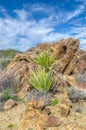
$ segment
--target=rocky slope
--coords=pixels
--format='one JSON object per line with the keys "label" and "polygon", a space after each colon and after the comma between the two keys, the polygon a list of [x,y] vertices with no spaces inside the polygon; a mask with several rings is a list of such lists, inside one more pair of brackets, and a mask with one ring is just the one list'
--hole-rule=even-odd
{"label": "rocky slope", "polygon": [[[16,103],[19,104],[10,110],[0,112],[0,120],[1,124],[0,126],[0,130],[8,130],[7,125],[8,127],[8,122],[13,123],[14,125],[13,130],[74,130],[86,130],[86,77],[86,54],[83,50],[79,49],[79,45],[80,43],[78,39],[70,38],[66,39],[63,39],[58,42],[54,42],[50,44],[49,43],[45,43],[37,45],[36,47],[29,51],[25,53],[21,54],[17,54],[13,60],[8,66],[6,70],[4,71],[0,77],[0,92],[8,88],[14,88],[15,91],[17,96],[24,99],[24,103]],[[41,98],[37,103],[34,99],[30,101],[27,100],[27,93],[31,92],[33,90],[28,82],[28,77],[31,71],[36,69],[38,65],[34,63],[33,60],[34,57],[44,51],[45,50],[50,50],[51,55],[54,55],[55,59],[55,60],[51,67],[54,73],[55,83],[56,83],[55,88],[55,93],[51,94],[51,101],[54,97],[59,99],[59,103],[55,106],[49,105],[50,106],[45,106],[44,101],[45,100]],[[12,120],[12,117],[13,119],[16,112],[16,111],[20,111],[15,118],[16,120]],[[7,103],[11,105],[13,104],[9,103]],[[5,123],[5,126],[2,125]],[[21,109],[22,107],[25,109]],[[11,116],[11,112],[13,113]],[[4,118],[4,114],[6,115]],[[17,119],[18,121],[17,123],[16,121]],[[20,109],[19,108],[20,105]]]}
{"label": "rocky slope", "polygon": [[[3,72],[1,77],[0,82],[3,86],[4,88],[3,82],[6,82],[8,76],[13,77],[15,78],[11,78],[10,83],[10,84],[14,85],[11,87],[15,87],[17,86],[19,87],[15,89],[20,92],[21,88],[24,89],[24,87],[29,89],[28,82],[27,77],[28,79],[29,72],[34,69],[35,69],[36,65],[34,64],[33,59],[35,56],[35,55],[40,53],[44,51],[45,50],[50,49],[51,53],[51,55],[55,55],[56,58],[54,64],[53,62],[52,67],[53,71],[57,74],[60,73],[64,75],[68,75],[81,74],[86,70],[86,52],[83,52],[85,51],[79,49],[79,44],[80,44],[79,40],[71,38],[67,39],[63,39],[58,42],[49,44],[47,43],[40,44],[35,47],[32,51],[22,54],[20,54],[16,55],[14,59],[7,68],[5,72]],[[2,83],[2,79],[4,80]],[[5,74],[5,79],[4,77]]]}

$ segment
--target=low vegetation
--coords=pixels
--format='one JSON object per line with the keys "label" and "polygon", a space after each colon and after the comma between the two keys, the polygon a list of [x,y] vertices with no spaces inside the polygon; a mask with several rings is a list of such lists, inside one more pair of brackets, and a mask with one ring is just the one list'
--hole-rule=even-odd
{"label": "low vegetation", "polygon": [[59,102],[60,101],[56,98],[51,101],[51,105],[54,106],[58,104]]}
{"label": "low vegetation", "polygon": [[5,58],[10,57],[8,58],[13,58],[17,52],[18,51],[11,49],[7,49],[9,50],[0,50],[0,57]]}
{"label": "low vegetation", "polygon": [[2,70],[8,66],[11,61],[10,59],[3,59],[1,63]]}
{"label": "low vegetation", "polygon": [[15,99],[14,93],[13,89],[8,89],[4,90],[4,91],[2,95],[2,99],[6,101],[6,100],[11,99]]}
{"label": "low vegetation", "polygon": [[39,91],[44,91],[48,92],[50,89],[52,85],[53,81],[53,75],[51,71],[47,72],[46,73],[45,68],[37,70],[35,71],[36,72],[32,71],[30,77],[29,78],[29,82],[33,87]]}
{"label": "low vegetation", "polygon": [[86,71],[82,74],[76,75],[76,80],[79,82],[86,82]]}
{"label": "low vegetation", "polygon": [[15,89],[17,86],[18,83],[19,85],[19,81],[15,79],[17,78],[14,76],[14,71],[12,70],[11,69],[10,73],[7,74],[3,73],[0,78],[0,85],[1,91],[2,91],[6,90],[10,88],[10,89],[13,88]]}
{"label": "low vegetation", "polygon": [[54,56],[51,56],[49,52],[50,51],[45,51],[35,57],[34,62],[42,66],[46,67],[50,67],[51,65],[54,61]]}
{"label": "low vegetation", "polygon": [[15,126],[13,124],[9,124],[8,127],[10,129],[11,129]]}
{"label": "low vegetation", "polygon": [[0,69],[3,70],[5,69],[12,60],[17,53],[21,53],[20,52],[16,52],[18,51],[11,49],[7,49],[9,50],[0,50]]}
{"label": "low vegetation", "polygon": [[33,87],[39,91],[43,91],[48,92],[50,89],[53,83],[53,79],[54,80],[52,71],[51,71],[48,69],[45,68],[49,68],[54,61],[54,57],[50,55],[49,51],[47,51],[49,50],[45,51],[38,55],[34,58],[34,62],[42,66],[37,68],[39,69],[35,70],[37,71],[32,71],[30,77],[29,78],[29,82],[32,86]]}

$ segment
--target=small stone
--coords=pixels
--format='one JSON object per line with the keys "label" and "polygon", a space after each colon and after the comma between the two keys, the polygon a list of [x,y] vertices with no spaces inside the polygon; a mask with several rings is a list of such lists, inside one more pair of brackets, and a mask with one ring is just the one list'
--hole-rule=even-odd
{"label": "small stone", "polygon": [[62,100],[58,107],[60,110],[60,114],[63,116],[68,116],[70,112],[70,108],[73,106],[70,104],[71,103],[65,100]]}
{"label": "small stone", "polygon": [[35,117],[36,116],[36,112],[37,111],[34,110],[26,112],[25,117],[25,119],[31,119]]}
{"label": "small stone", "polygon": [[50,108],[46,107],[42,110],[42,113],[49,115],[51,114],[51,112]]}
{"label": "small stone", "polygon": [[62,108],[61,113],[62,116],[66,116],[69,115],[70,111],[70,108],[65,105],[63,106],[61,106],[61,110]]}
{"label": "small stone", "polygon": [[35,108],[37,104],[36,100],[32,99],[28,102],[28,106],[34,107]]}
{"label": "small stone", "polygon": [[37,109],[42,109],[45,105],[44,99],[39,99],[39,100],[36,106]]}
{"label": "small stone", "polygon": [[52,115],[50,116],[49,116],[45,124],[46,127],[57,127],[61,125],[61,120],[60,122],[59,118],[56,117]]}
{"label": "small stone", "polygon": [[17,105],[17,104],[14,100],[10,99],[6,101],[3,108],[4,110],[8,110]]}

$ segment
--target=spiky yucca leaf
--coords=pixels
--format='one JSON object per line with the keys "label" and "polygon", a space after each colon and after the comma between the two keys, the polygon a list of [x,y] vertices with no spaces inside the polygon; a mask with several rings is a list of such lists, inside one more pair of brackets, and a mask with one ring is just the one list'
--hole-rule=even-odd
{"label": "spiky yucca leaf", "polygon": [[46,72],[44,68],[42,69],[40,69],[34,72],[35,71],[32,71],[30,77],[29,78],[29,82],[33,87],[39,91],[44,91],[48,92],[50,89],[52,85],[53,81],[53,76],[51,71],[47,72]]}
{"label": "spiky yucca leaf", "polygon": [[54,57],[52,56],[50,56],[49,51],[45,51],[43,52],[34,58],[34,62],[36,62],[36,63],[45,67],[50,67],[53,62],[54,62]]}

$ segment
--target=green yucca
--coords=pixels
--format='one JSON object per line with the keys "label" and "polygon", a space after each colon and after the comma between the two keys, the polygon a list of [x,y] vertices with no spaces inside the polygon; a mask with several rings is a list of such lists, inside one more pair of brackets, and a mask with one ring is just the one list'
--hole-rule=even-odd
{"label": "green yucca", "polygon": [[48,92],[50,89],[52,85],[53,81],[53,76],[51,71],[47,72],[46,72],[44,68],[42,69],[37,70],[35,71],[36,72],[32,71],[30,77],[29,78],[29,82],[33,87],[39,91],[44,91]]}
{"label": "green yucca", "polygon": [[45,51],[43,52],[34,58],[34,62],[35,62],[40,65],[46,67],[50,67],[54,60],[54,57],[52,56],[50,56],[49,51]]}

